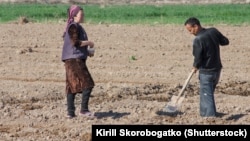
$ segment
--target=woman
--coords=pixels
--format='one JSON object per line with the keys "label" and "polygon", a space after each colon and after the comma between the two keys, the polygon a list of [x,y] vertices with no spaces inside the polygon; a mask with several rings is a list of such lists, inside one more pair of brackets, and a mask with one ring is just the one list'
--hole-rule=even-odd
{"label": "woman", "polygon": [[80,112],[80,116],[93,117],[95,116],[89,111],[88,105],[90,96],[93,88],[95,84],[90,74],[86,65],[86,61],[88,57],[92,57],[94,55],[88,52],[88,47],[94,48],[94,44],[92,41],[88,41],[87,35],[84,29],[80,24],[84,22],[84,12],[81,7],[76,5],[72,5],[68,10],[68,18],[67,23],[64,34],[63,33],[64,43],[62,53],[62,60],[65,64],[66,74],[66,83],[67,105],[67,118],[71,118],[75,117],[75,103],[74,105],[75,97],[76,93],[82,93],[82,99]]}

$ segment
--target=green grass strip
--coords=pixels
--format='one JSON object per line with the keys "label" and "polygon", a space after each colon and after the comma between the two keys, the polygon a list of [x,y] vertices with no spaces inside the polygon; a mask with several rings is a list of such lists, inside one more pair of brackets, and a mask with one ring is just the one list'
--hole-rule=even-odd
{"label": "green grass strip", "polygon": [[[200,19],[203,24],[226,24],[235,25],[250,24],[250,4],[209,4],[205,5],[203,4],[199,5],[189,4],[184,4],[180,5],[163,5],[159,6],[149,5],[109,5],[105,6],[95,5],[80,5],[84,8],[85,14],[85,22],[94,24],[98,23],[117,24],[183,24],[188,17],[194,16]],[[60,20],[66,20],[67,16],[66,11],[69,5],[65,4],[37,4],[33,3],[29,4],[28,3],[18,4],[5,3],[0,5],[0,23],[3,23],[17,20],[21,17],[25,17],[32,21],[37,22],[56,22]]]}

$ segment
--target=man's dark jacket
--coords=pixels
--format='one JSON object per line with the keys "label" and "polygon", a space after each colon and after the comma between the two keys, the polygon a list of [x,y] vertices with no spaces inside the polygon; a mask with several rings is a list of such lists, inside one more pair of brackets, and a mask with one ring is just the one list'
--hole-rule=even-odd
{"label": "man's dark jacket", "polygon": [[208,29],[202,28],[198,33],[195,38],[193,42],[193,52],[194,60],[193,67],[198,68],[200,73],[204,73],[212,71],[217,71],[221,69],[222,67],[222,65],[220,55],[220,45],[222,46],[230,44],[228,38],[223,35],[215,28],[206,28]]}

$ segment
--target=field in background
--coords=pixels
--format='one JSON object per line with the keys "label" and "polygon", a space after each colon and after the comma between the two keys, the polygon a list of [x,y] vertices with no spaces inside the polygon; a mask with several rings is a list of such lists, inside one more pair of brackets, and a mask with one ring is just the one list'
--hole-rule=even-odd
{"label": "field in background", "polygon": [[[62,35],[65,28],[66,10],[68,5],[56,4],[0,4],[0,57],[0,75],[0,141],[46,141],[64,141],[69,140],[80,141],[91,141],[92,124],[146,124],[150,125],[185,124],[195,125],[204,124],[217,125],[250,124],[250,66],[249,13],[250,9],[249,5],[168,5],[162,6],[130,5],[118,6],[82,5],[86,12],[86,22],[91,24],[82,24],[88,34],[89,40],[94,41],[96,50],[94,57],[88,59],[87,64],[96,84],[91,97],[89,108],[98,118],[90,121],[79,116],[71,120],[66,120],[65,69],[61,57],[63,40]],[[223,65],[222,74],[215,95],[219,117],[208,119],[199,117],[199,85],[198,74],[194,75],[186,90],[186,97],[177,114],[169,114],[161,111],[173,95],[177,95],[189,72],[192,68],[193,57],[192,52],[192,41],[194,37],[187,32],[183,24],[184,20],[190,16],[198,16],[204,24],[223,24],[215,26],[230,39],[230,45],[221,48],[221,54]],[[76,97],[76,115],[80,110],[81,96],[79,93]],[[20,17],[26,17],[29,22],[25,24],[16,24]]]}
{"label": "field in background", "polygon": [[[199,18],[204,24],[226,24],[235,25],[250,24],[250,18],[246,18],[250,13],[250,4],[219,4],[197,5],[192,4],[178,5],[164,5],[160,6],[150,5],[106,5],[108,6],[100,5],[80,5],[84,8],[86,17],[86,23],[106,23],[129,24],[183,24],[184,20],[191,16],[195,16]],[[0,23],[4,23],[18,20],[21,17],[26,17],[29,21],[36,22],[56,22],[65,20],[67,15],[66,11],[69,5],[65,4],[14,4],[6,3],[0,5]]]}

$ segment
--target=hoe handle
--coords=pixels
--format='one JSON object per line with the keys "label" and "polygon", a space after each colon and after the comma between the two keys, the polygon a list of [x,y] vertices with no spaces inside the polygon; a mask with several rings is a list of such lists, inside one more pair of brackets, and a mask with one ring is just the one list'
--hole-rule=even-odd
{"label": "hoe handle", "polygon": [[191,71],[183,86],[178,96],[178,100],[181,95],[182,97],[182,93],[183,94],[186,87],[189,82],[195,71],[196,70],[192,70],[192,73]]}

